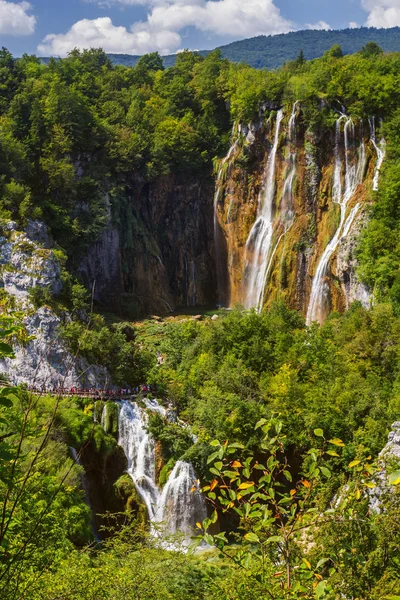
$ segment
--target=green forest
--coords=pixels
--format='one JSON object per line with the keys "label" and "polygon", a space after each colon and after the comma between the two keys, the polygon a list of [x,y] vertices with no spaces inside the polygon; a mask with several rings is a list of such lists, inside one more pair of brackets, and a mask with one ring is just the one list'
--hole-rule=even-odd
{"label": "green forest", "polygon": [[[388,484],[382,484],[380,453],[400,412],[400,56],[370,42],[349,56],[336,44],[318,59],[308,60],[306,49],[276,71],[259,70],[229,61],[217,50],[205,56],[192,52],[179,53],[175,65],[165,69],[158,53],[142,56],[134,68],[113,64],[102,50],[74,51],[65,59],[44,64],[33,55],[15,59],[4,47],[0,53],[0,223],[15,221],[22,230],[31,218],[44,220],[50,232],[64,284],[60,295],[34,287],[30,297],[36,308],[46,306],[66,317],[59,333],[72,351],[107,367],[117,386],[151,386],[149,394],[171,405],[185,426],[151,410],[146,428],[156,441],[160,486],[180,460],[193,463],[207,506],[207,517],[198,523],[190,551],[181,552],[179,536],[172,550],[162,543],[150,527],[144,504],[126,472],[126,460],[118,444],[118,405],[110,400],[102,424],[96,416],[105,403],[80,396],[34,394],[24,385],[15,387],[4,378],[0,392],[0,598],[6,600],[187,600],[268,600],[307,599],[400,600],[400,465],[394,460],[385,466]],[[267,118],[296,101],[302,106],[302,126],[319,138],[332,129],[342,105],[357,124],[371,116],[382,119],[387,148],[379,191],[371,193],[366,224],[357,247],[359,277],[373,291],[374,305],[368,310],[356,302],[343,314],[333,312],[324,324],[306,327],[303,315],[279,301],[260,313],[239,307],[216,311],[216,318],[160,320],[131,323],[126,315],[110,315],[94,304],[75,271],[78,261],[106,228],[109,210],[115,222],[123,222],[126,198],[134,198],[137,185],[177,173],[212,177],[215,163],[226,154],[233,124],[257,120],[261,104],[267,104]],[[3,290],[0,296],[0,360],[13,359],[17,346],[29,343],[21,312]],[[103,499],[93,510],[100,515],[95,526],[82,481],[87,471]],[[372,497],[378,497],[379,510],[372,510]],[[157,365],[157,352],[166,359]]]}
{"label": "green forest", "polygon": [[[344,54],[352,54],[357,52],[368,43],[373,42],[378,44],[384,51],[393,52],[400,50],[400,29],[396,27],[382,30],[371,27],[360,27],[360,28],[337,30],[305,30],[270,36],[261,36],[233,42],[227,45],[219,47],[223,57],[238,63],[244,63],[258,69],[276,69],[283,66],[285,62],[294,60],[302,49],[308,60],[319,58],[334,45],[340,45]],[[134,67],[141,57],[124,54],[108,54],[109,58],[116,64]],[[172,67],[175,63],[176,55],[162,56],[164,67]],[[211,52],[201,50],[200,54],[205,57]]]}

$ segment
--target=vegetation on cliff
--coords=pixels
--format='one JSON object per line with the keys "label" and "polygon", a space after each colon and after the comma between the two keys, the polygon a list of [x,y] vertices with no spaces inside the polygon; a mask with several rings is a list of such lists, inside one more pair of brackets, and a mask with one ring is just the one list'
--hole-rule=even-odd
{"label": "vegetation on cliff", "polygon": [[[223,469],[231,470],[232,507],[241,510],[220,520],[231,545],[216,532],[205,532],[205,540],[216,544],[221,553],[194,557],[166,551],[149,538],[143,513],[135,523],[132,513],[143,509],[122,473],[125,467],[116,445],[116,405],[106,411],[105,430],[94,423],[91,402],[38,397],[22,389],[0,389],[0,594],[2,598],[123,599],[134,594],[142,598],[249,600],[280,597],[280,554],[264,545],[283,543],[274,537],[275,517],[270,515],[260,540],[261,515],[250,504],[237,506],[237,483],[244,492],[256,487],[261,506],[269,510],[278,495],[297,514],[281,511],[282,524],[303,511],[301,487],[314,493],[306,496],[308,514],[322,514],[340,496],[350,495],[346,514],[313,529],[307,518],[292,550],[301,575],[298,588],[286,584],[284,597],[334,600],[344,596],[374,600],[396,598],[399,562],[395,549],[399,542],[399,523],[391,499],[382,514],[372,513],[367,496],[356,491],[370,482],[370,466],[383,446],[390,425],[399,415],[400,294],[398,269],[399,185],[398,123],[400,54],[384,55],[378,46],[368,45],[358,55],[344,57],[336,46],[318,60],[305,63],[303,55],[272,74],[227,62],[217,51],[203,58],[194,53],[182,52],[173,68],[164,70],[157,54],[142,58],[134,69],[112,65],[102,51],[74,52],[65,60],[42,65],[34,56],[15,61],[5,49],[0,55],[0,160],[1,164],[0,203],[2,220],[16,219],[23,225],[29,216],[45,219],[57,244],[65,250],[65,297],[31,295],[36,304],[53,303],[55,311],[65,304],[73,316],[62,330],[72,349],[108,366],[118,381],[155,383],[197,435],[196,444],[187,430],[154,415],[149,421],[149,429],[158,440],[166,469],[179,459],[190,460],[209,487],[211,502]],[[92,313],[87,293],[70,274],[80,253],[96,240],[111,215],[116,215],[122,198],[134,198],[137,183],[175,172],[212,173],[212,159],[225,152],[232,120],[247,121],[258,116],[260,105],[265,102],[267,119],[278,106],[301,100],[305,125],[318,137],[331,129],[342,103],[355,121],[373,115],[384,118],[389,153],[380,188],[359,248],[360,274],[375,291],[376,305],[369,311],[355,303],[343,316],[334,312],[323,326],[305,327],[303,317],[280,302],[261,314],[236,310],[216,320],[163,324],[157,347],[167,359],[158,367],[147,349],[137,347],[136,330],[124,322],[108,327],[106,319]],[[100,493],[110,497],[100,508],[118,514],[125,501],[132,510],[116,516],[116,528],[102,547],[81,548],[91,540],[90,515],[79,478],[83,471],[69,457],[68,446],[89,451],[87,471],[97,474]],[[0,322],[0,358],[13,355],[10,343],[24,332],[10,316]],[[263,459],[270,461],[260,481],[253,472]],[[274,437],[266,439],[269,421],[276,428]],[[106,481],[109,470],[114,469],[115,481]],[[294,480],[293,494],[284,487]],[[215,513],[208,524],[217,526]],[[316,461],[322,451],[324,463]]]}

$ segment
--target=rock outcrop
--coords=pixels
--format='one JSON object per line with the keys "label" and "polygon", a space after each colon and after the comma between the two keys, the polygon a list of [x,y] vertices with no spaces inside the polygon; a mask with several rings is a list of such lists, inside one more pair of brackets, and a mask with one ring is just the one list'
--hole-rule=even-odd
{"label": "rock outcrop", "polygon": [[355,219],[352,227],[349,232],[349,235],[342,240],[339,244],[336,260],[336,273],[341,285],[345,299],[346,309],[348,309],[351,304],[356,301],[360,302],[365,308],[370,308],[373,301],[371,291],[359,279],[357,272],[358,263],[356,253],[359,237],[366,224],[366,215],[361,210]]}
{"label": "rock outcrop", "polygon": [[382,503],[388,499],[391,503],[396,502],[400,509],[400,494],[396,494],[396,490],[394,486],[389,485],[388,480],[388,473],[396,469],[400,469],[400,421],[392,423],[392,430],[389,434],[387,443],[379,455],[378,461],[381,469],[377,476],[375,477],[376,487],[370,490],[370,506],[373,511],[378,513],[381,511]]}
{"label": "rock outcrop", "polygon": [[[10,222],[5,225],[0,240],[0,263],[1,267],[0,282],[4,290],[12,298],[16,309],[20,308],[26,314],[23,321],[27,334],[33,338],[25,345],[15,344],[15,359],[6,358],[0,361],[0,372],[15,384],[23,383],[39,388],[53,389],[59,387],[67,388],[94,387],[102,387],[109,384],[110,379],[106,369],[90,364],[83,357],[74,357],[68,350],[59,333],[61,318],[48,307],[34,308],[29,293],[33,288],[48,288],[53,295],[60,294],[62,287],[59,262],[50,247],[50,240],[45,225],[37,221],[30,221],[25,232],[19,232],[15,223]],[[63,318],[68,319],[69,315],[64,313]]]}

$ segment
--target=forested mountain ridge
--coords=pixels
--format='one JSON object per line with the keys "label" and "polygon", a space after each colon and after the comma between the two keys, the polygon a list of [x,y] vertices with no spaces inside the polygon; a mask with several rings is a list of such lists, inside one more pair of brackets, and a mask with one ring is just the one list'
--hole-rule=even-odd
{"label": "forested mountain ridge", "polygon": [[[294,60],[302,49],[305,57],[308,60],[320,57],[335,44],[339,44],[344,54],[352,54],[358,52],[367,42],[375,42],[386,52],[400,52],[400,28],[379,29],[373,28],[361,27],[352,29],[336,30],[305,30],[270,36],[262,36],[236,41],[218,48],[221,52],[223,57],[238,63],[243,62],[255,68],[275,69],[283,66],[286,61]],[[113,63],[128,66],[135,66],[141,56],[113,54],[108,54]],[[175,65],[176,55],[163,56],[163,63],[166,68]],[[203,56],[207,56],[211,51],[198,51]]]}
{"label": "forested mountain ridge", "polygon": [[[100,49],[74,53],[45,65],[30,55],[16,61],[4,48],[0,54],[0,282],[0,365],[5,386],[0,389],[0,595],[4,600],[119,599],[138,596],[149,600],[266,600],[397,599],[399,566],[400,346],[400,142],[400,53],[384,53],[376,43],[368,43],[357,53],[346,57],[338,44],[311,62],[301,54],[272,73],[227,61],[217,50],[204,57],[187,51],[178,55],[175,66],[165,69],[158,54],[143,56],[134,69],[113,64]],[[194,556],[187,552],[188,537],[197,533],[203,552]],[[188,315],[169,316],[180,304]],[[219,299],[231,310],[215,308]],[[130,322],[151,312],[152,318]]]}

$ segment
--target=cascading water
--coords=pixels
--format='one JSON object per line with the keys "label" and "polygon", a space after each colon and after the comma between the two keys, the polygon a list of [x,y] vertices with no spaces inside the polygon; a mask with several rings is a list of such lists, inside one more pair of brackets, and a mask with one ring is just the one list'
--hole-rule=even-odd
{"label": "cascading water", "polygon": [[370,134],[370,138],[373,145],[375,149],[377,156],[377,162],[375,168],[374,176],[373,181],[373,190],[378,192],[379,186],[379,180],[380,172],[386,153],[386,141],[382,136],[378,146],[376,139],[376,134],[375,117],[369,118]]}
{"label": "cascading water", "polygon": [[292,222],[294,214],[293,211],[293,186],[296,173],[297,164],[296,131],[296,118],[299,105],[299,101],[296,101],[293,106],[292,112],[289,120],[288,129],[289,155],[287,161],[287,166],[282,198],[282,209],[286,227]]}
{"label": "cascading water", "polygon": [[160,508],[159,521],[165,524],[166,531],[171,534],[178,532],[183,532],[189,534],[193,532],[196,522],[202,522],[207,516],[204,500],[198,490],[192,491],[194,487],[197,488],[197,481],[195,472],[193,466],[189,463],[178,461],[175,466],[163,490],[159,504]]}
{"label": "cascading water", "polygon": [[[183,534],[188,542],[194,530],[196,522],[201,521],[206,517],[206,509],[204,500],[199,491],[199,487],[193,467],[190,463],[178,461],[175,466],[163,490],[158,487],[156,481],[156,469],[155,444],[147,430],[148,417],[145,409],[140,408],[137,403],[125,401],[120,403],[119,424],[119,445],[123,448],[128,460],[128,473],[131,477],[138,492],[146,505],[150,521],[153,527],[153,533],[162,535],[179,533]],[[144,400],[146,408],[165,416],[167,411],[154,400]]]}
{"label": "cascading water", "polygon": [[[336,122],[335,159],[335,163],[333,187],[333,202],[340,204],[340,224],[321,257],[313,280],[311,293],[306,320],[308,326],[315,321],[322,323],[326,312],[326,304],[329,293],[329,286],[325,279],[330,259],[336,250],[340,241],[347,236],[360,206],[356,204],[346,218],[347,207],[359,184],[362,183],[366,164],[365,146],[362,140],[358,152],[358,158],[356,163],[351,163],[351,147],[354,146],[355,130],[353,121],[342,113]],[[345,160],[343,165],[341,154],[341,127],[343,119],[345,121],[344,132],[344,144]],[[344,169],[344,190],[343,187],[343,167]]]}
{"label": "cascading water", "polygon": [[259,197],[258,215],[255,223],[250,232],[246,245],[245,271],[244,275],[245,297],[245,308],[255,308],[260,312],[262,308],[265,286],[270,260],[270,255],[273,233],[273,206],[275,197],[276,183],[275,177],[276,169],[276,158],[279,141],[280,128],[283,117],[283,111],[281,109],[277,114],[274,143],[267,164],[265,175],[265,188],[263,193],[263,197]]}

